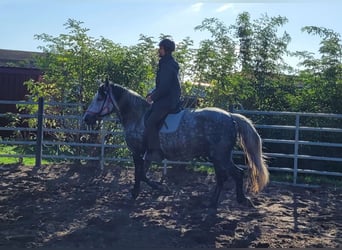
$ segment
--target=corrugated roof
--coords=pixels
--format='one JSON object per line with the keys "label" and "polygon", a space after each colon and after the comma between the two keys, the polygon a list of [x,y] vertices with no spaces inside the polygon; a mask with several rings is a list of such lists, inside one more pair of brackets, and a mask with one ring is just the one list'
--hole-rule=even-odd
{"label": "corrugated roof", "polygon": [[14,50],[10,50],[0,49],[0,66],[17,67],[33,68],[37,68],[36,65],[36,56],[40,56],[44,53],[38,52],[22,51]]}

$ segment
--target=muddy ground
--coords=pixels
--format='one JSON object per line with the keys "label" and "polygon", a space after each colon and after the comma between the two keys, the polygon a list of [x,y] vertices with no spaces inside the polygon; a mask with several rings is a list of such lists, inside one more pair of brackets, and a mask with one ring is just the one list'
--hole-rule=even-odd
{"label": "muddy ground", "polygon": [[[247,208],[236,203],[232,182],[227,184],[219,207],[215,213],[206,207],[214,184],[213,176],[201,173],[195,173],[180,167],[169,168],[166,182],[171,191],[164,193],[153,191],[146,185],[142,185],[142,193],[136,201],[132,200],[130,195],[133,179],[132,169],[120,167],[108,167],[101,173],[95,165],[84,166],[66,165],[42,166],[36,176],[29,176],[30,168],[16,165],[0,166],[0,247],[6,248],[15,247],[63,247],[83,248],[122,247],[126,248],[145,247],[175,247],[211,248],[230,247],[294,248],[342,247],[342,199],[341,190],[332,187],[316,188],[302,188],[276,184],[271,184],[260,194],[252,198],[258,208]],[[155,179],[160,174],[159,170],[151,173]]]}

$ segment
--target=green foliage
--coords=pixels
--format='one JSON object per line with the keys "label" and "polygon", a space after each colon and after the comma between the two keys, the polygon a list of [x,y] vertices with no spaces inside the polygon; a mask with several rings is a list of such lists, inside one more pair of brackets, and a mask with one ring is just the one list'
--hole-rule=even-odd
{"label": "green foliage", "polygon": [[224,87],[225,79],[228,76],[233,73],[234,67],[236,61],[235,52],[235,43],[231,37],[229,33],[229,29],[222,22],[215,18],[210,18],[204,20],[201,25],[195,27],[195,30],[199,30],[201,31],[206,30],[210,32],[213,40],[207,39],[201,42],[195,58],[196,72],[196,76],[198,81],[203,82],[209,82],[213,81],[218,83],[219,86]]}
{"label": "green foliage", "polygon": [[301,71],[298,78],[302,83],[302,90],[299,97],[303,100],[299,104],[299,108],[306,111],[319,112],[323,112],[342,113],[342,51],[341,35],[331,30],[325,28],[312,26],[307,26],[302,28],[302,31],[309,33],[307,34],[319,35],[322,39],[319,50],[321,57],[318,59],[313,57],[312,53],[308,52],[297,52],[296,54],[304,59],[301,64],[305,69]]}
{"label": "green foliage", "polygon": [[[228,26],[216,18],[207,18],[194,30],[210,32],[211,37],[200,42],[199,47],[195,49],[192,41],[188,36],[177,44],[177,48],[174,54],[181,67],[181,80],[185,83],[182,87],[184,95],[197,95],[204,100],[203,105],[218,106],[226,109],[230,106],[238,106],[250,109],[328,112],[341,112],[341,80],[342,70],[341,61],[342,55],[340,34],[328,29],[312,26],[302,27],[305,33],[321,36],[320,59],[315,58],[312,52],[303,51],[291,53],[286,49],[291,40],[286,31],[280,31],[289,20],[285,17],[270,17],[265,14],[255,20],[251,20],[249,13],[243,12],[237,16],[236,23]],[[96,39],[87,35],[88,29],[83,27],[83,23],[70,18],[65,25],[67,33],[54,37],[46,34],[36,35],[37,39],[43,41],[46,45],[40,48],[46,53],[39,59],[39,65],[45,72],[41,82],[28,81],[26,85],[32,94],[31,98],[35,100],[42,95],[47,100],[88,103],[97,89],[97,80],[106,78],[131,88],[143,95],[154,86],[154,80],[158,62],[156,46],[158,41],[152,37],[141,35],[138,44],[128,47],[117,44],[105,38]],[[296,75],[285,74],[293,69],[283,61],[285,55],[300,56],[302,69],[298,70]],[[161,34],[159,38],[173,38],[169,35]],[[201,85],[192,85],[193,81]]]}
{"label": "green foliage", "polygon": [[[153,40],[147,37],[141,36],[141,43],[135,46],[129,47],[124,47],[105,38],[97,39],[88,36],[88,29],[83,27],[83,23],[75,20],[69,19],[65,25],[67,33],[54,37],[46,34],[36,35],[36,39],[43,41],[46,45],[41,47],[45,55],[39,58],[38,65],[44,72],[44,76],[38,81],[29,81],[25,83],[30,93],[30,99],[37,101],[39,97],[44,97],[46,103],[52,101],[64,103],[80,103],[79,107],[70,107],[51,105],[46,105],[44,112],[48,115],[78,115],[84,113],[84,108],[91,100],[98,87],[98,80],[102,80],[106,78],[143,93],[148,91],[148,85],[153,86],[154,74],[158,60]],[[56,119],[53,118],[45,120],[45,127],[55,129],[65,129],[80,128],[79,122],[66,119]],[[56,132],[44,135],[51,140],[76,142],[80,139],[78,135],[62,132]],[[44,149],[49,151],[53,154],[76,155],[80,153],[80,148],[71,148],[64,145],[60,145]],[[27,113],[34,113],[38,110],[36,105],[25,105],[19,108]],[[34,126],[36,121],[30,118],[30,126]]]}

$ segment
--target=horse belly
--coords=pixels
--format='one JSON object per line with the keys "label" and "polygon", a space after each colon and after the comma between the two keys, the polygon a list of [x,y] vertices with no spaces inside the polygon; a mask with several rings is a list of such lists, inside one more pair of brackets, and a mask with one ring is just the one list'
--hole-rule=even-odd
{"label": "horse belly", "polygon": [[204,133],[200,132],[194,128],[185,130],[180,128],[177,132],[174,133],[160,134],[161,147],[167,159],[172,160],[191,160],[198,157],[204,157],[208,155],[209,151],[209,147],[208,147],[206,135]]}
{"label": "horse belly", "polygon": [[172,159],[191,160],[200,157],[211,157],[215,151],[216,152],[228,153],[235,144],[236,138],[236,132],[234,123],[230,115],[224,112],[218,112],[215,110],[203,110],[203,112],[197,112],[192,119],[183,119],[183,120],[179,128],[175,133],[165,134],[161,134],[160,138],[162,148],[168,158]]}

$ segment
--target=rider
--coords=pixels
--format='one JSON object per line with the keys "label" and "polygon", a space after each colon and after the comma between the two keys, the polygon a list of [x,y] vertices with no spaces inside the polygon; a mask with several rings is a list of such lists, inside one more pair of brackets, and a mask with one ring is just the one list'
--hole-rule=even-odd
{"label": "rider", "polygon": [[144,157],[144,160],[161,162],[164,157],[160,147],[159,132],[161,123],[167,115],[169,113],[179,109],[180,105],[181,88],[178,75],[179,71],[179,66],[177,62],[173,57],[171,53],[175,51],[175,43],[169,39],[163,39],[159,44],[159,50],[158,50],[160,59],[156,76],[156,82],[154,90],[146,96],[146,101],[152,104],[145,120],[144,141],[144,146],[146,150]]}

